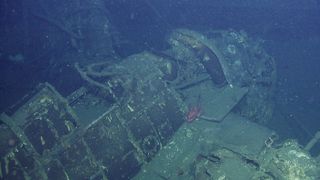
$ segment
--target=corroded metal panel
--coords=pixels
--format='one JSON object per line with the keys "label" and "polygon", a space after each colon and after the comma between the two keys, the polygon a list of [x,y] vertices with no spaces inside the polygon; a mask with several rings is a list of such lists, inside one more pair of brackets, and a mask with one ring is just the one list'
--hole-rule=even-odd
{"label": "corroded metal panel", "polygon": [[[162,81],[159,79],[149,82],[151,83],[141,85],[136,91],[131,93],[131,98],[121,104],[116,106],[109,112],[101,116],[92,123],[86,130],[83,137],[93,155],[105,169],[107,177],[111,179],[130,179],[140,170],[140,166],[145,163],[150,161],[155,155],[168,141],[172,136],[177,128],[184,122],[184,115],[180,108],[178,96],[171,92]],[[151,92],[150,86],[156,87],[157,91]]]}
{"label": "corroded metal panel", "polygon": [[69,178],[74,179],[90,179],[91,176],[100,170],[99,164],[97,162],[92,156],[92,155],[86,144],[81,137],[73,143],[68,146],[60,153],[58,158],[65,169],[67,173]]}
{"label": "corroded metal panel", "polygon": [[59,176],[58,166],[53,166],[51,162],[55,159],[55,154],[59,151],[62,139],[73,133],[78,125],[77,118],[67,103],[67,101],[50,85],[46,83],[41,85],[34,91],[33,91],[23,99],[24,104],[18,103],[17,107],[14,107],[10,117],[3,113],[0,117],[3,129],[0,138],[4,147],[1,153],[1,168],[1,178],[28,179],[46,179],[48,178],[47,174],[55,174],[61,179],[68,177],[64,170],[64,166],[60,166],[62,176]]}
{"label": "corroded metal panel", "polygon": [[[119,92],[118,86],[108,81],[98,82],[106,88],[100,91],[107,90],[116,97],[106,109],[104,113],[95,115],[95,119],[88,119],[86,123],[80,123],[76,115],[67,102],[52,86],[46,83],[42,85],[18,106],[14,108],[8,117],[5,113],[1,118],[11,132],[7,131],[8,137],[15,137],[14,141],[20,144],[21,149],[15,148],[4,149],[0,151],[7,158],[3,160],[8,168],[8,172],[5,172],[6,177],[13,173],[20,177],[38,179],[130,179],[139,172],[141,166],[150,161],[169,140],[184,121],[183,104],[178,94],[167,85],[166,81],[162,78],[163,74],[159,68],[160,58],[149,53],[143,53],[128,58],[128,64],[121,67],[133,70],[139,70],[139,72],[129,72],[132,76],[130,81],[135,88],[128,86],[124,80],[114,77],[117,85],[129,88]],[[94,94],[97,99],[105,97],[95,93],[90,87],[86,92],[69,99],[72,104],[76,105],[79,98],[83,98],[90,101]],[[140,69],[141,65],[151,68]]]}
{"label": "corroded metal panel", "polygon": [[68,180],[68,178],[69,178],[62,165],[58,160],[53,160],[47,165],[46,169],[46,173],[48,177],[48,180],[58,180],[56,179],[63,180]]}
{"label": "corroded metal panel", "polygon": [[112,111],[99,119],[95,124],[88,128],[84,136],[84,140],[85,140],[94,157],[98,160],[105,170],[108,177],[112,179],[126,179],[132,176],[132,171],[138,171],[141,163],[138,158],[136,154],[136,150],[132,143],[128,140],[129,138],[126,130],[120,123],[116,114],[117,110]]}
{"label": "corroded metal panel", "polygon": [[41,155],[45,150],[49,151],[58,143],[59,139],[71,133],[77,126],[77,119],[64,99],[56,92],[52,86],[45,84],[42,89],[25,104],[20,108],[17,111],[12,117],[14,118],[14,122],[12,122],[12,126],[17,126],[28,140],[31,144],[34,149]]}
{"label": "corroded metal panel", "polygon": [[221,63],[215,51],[202,42],[199,37],[195,37],[194,34],[190,33],[187,31],[175,31],[171,36],[172,40],[178,42],[191,49],[199,60],[200,63],[202,64],[206,71],[210,76],[212,81],[217,85],[221,87],[227,84],[227,80],[224,73]]}

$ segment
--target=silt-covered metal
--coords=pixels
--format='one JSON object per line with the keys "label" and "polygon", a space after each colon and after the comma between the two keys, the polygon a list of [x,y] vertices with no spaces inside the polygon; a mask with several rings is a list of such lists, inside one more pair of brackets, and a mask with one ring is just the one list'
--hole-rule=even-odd
{"label": "silt-covered metal", "polygon": [[[11,113],[3,113],[1,117],[2,126],[6,131],[7,136],[2,136],[1,140],[5,146],[10,137],[14,140],[10,148],[3,150],[1,164],[5,171],[1,171],[1,178],[51,179],[127,179],[133,177],[139,170],[141,165],[149,161],[167,142],[184,121],[184,115],[179,97],[175,92],[171,90],[161,78],[163,74],[156,64],[159,57],[147,53],[130,57],[137,70],[139,65],[150,66],[147,72],[140,70],[132,77],[130,86],[120,82],[121,76],[115,76],[110,79],[109,90],[103,88],[99,91],[107,91],[107,95],[113,94],[116,101],[110,101],[109,106],[105,106],[105,112],[101,114],[96,114],[96,118],[83,120],[77,117],[77,106],[85,99],[89,100],[93,95],[102,95],[89,89],[95,84],[89,84],[81,89],[82,95],[73,92],[74,97],[67,98],[73,103],[72,108],[66,99],[61,96],[52,86],[46,83],[39,86],[35,91],[25,98],[24,102],[12,109]],[[115,82],[125,90],[120,92],[113,86]],[[25,163],[25,158],[18,159],[17,157],[29,157],[29,161]],[[127,88],[134,85],[135,89],[129,92]]]}

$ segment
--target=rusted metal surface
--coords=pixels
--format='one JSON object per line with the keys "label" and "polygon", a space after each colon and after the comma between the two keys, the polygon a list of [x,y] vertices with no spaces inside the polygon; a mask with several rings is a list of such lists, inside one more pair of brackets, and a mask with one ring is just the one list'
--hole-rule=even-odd
{"label": "rusted metal surface", "polygon": [[[132,69],[139,69],[139,65],[150,66],[145,71],[141,69],[136,72],[135,78],[135,88],[130,91],[125,91],[121,100],[106,109],[104,113],[93,119],[88,119],[89,123],[83,123],[78,120],[77,114],[72,107],[76,108],[81,99],[91,98],[90,93],[96,93],[89,89],[79,95],[73,93],[69,99],[73,106],[69,106],[68,101],[64,98],[50,85],[46,83],[37,89],[22,106],[17,107],[15,112],[10,116],[2,113],[1,120],[3,129],[1,139],[4,148],[1,153],[1,164],[5,171],[1,170],[1,178],[44,179],[130,179],[139,171],[142,164],[150,161],[160,149],[164,146],[184,121],[184,114],[181,108],[181,101],[176,93],[170,89],[162,78],[163,74],[156,64],[159,57],[147,53],[131,57],[132,63]],[[112,92],[117,90],[111,87]]]}
{"label": "rusted metal surface", "polygon": [[210,76],[213,82],[220,87],[225,85],[227,82],[226,78],[223,71],[222,67],[218,58],[214,51],[209,47],[198,39],[197,38],[185,33],[179,31],[174,33],[175,33],[172,38],[188,47],[193,50],[200,62],[202,64],[206,71]]}

